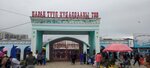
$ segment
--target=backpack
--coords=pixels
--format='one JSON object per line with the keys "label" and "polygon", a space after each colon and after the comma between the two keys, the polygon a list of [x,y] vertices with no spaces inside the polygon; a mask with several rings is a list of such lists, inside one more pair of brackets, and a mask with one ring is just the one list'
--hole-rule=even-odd
{"label": "backpack", "polygon": [[37,60],[42,60],[42,55],[38,54],[37,56]]}

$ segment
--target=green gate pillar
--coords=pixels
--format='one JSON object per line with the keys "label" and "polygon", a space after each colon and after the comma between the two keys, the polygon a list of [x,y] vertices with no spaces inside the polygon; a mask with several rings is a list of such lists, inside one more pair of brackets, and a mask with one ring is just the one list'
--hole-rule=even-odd
{"label": "green gate pillar", "polygon": [[42,43],[43,35],[42,37],[43,33],[41,31],[33,30],[32,30],[32,39],[31,42],[32,42],[31,46],[32,44],[31,48],[34,54],[35,52],[36,54],[36,50],[38,50],[38,52],[42,50]]}
{"label": "green gate pillar", "polygon": [[42,48],[42,44],[43,36],[43,32],[41,31],[37,31],[37,35],[36,38],[37,36],[36,43],[36,49],[39,51],[37,52],[41,52]]}
{"label": "green gate pillar", "polygon": [[99,53],[100,51],[99,38],[99,31],[97,30],[93,31],[90,31],[89,34],[89,40],[90,48],[89,46],[90,51],[90,55],[93,55],[95,50],[95,53]]}
{"label": "green gate pillar", "polygon": [[95,43],[94,40],[95,42],[95,37],[94,36],[95,32],[94,31],[90,31],[89,34],[89,40],[90,48],[89,46],[90,55],[93,55],[93,52],[95,47]]}

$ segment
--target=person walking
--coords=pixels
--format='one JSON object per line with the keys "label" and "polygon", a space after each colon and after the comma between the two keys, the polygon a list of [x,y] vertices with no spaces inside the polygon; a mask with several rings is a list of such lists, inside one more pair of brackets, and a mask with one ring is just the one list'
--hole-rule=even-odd
{"label": "person walking", "polygon": [[13,58],[11,55],[10,57],[12,68],[20,68],[20,62],[21,61],[17,60],[17,58]]}
{"label": "person walking", "polygon": [[34,67],[36,59],[35,58],[32,54],[32,52],[30,52],[28,57],[26,59],[27,68],[35,68],[35,65]]}
{"label": "person walking", "polygon": [[100,63],[102,59],[102,55],[99,53],[97,53],[95,57],[96,65],[97,68],[100,68]]}
{"label": "person walking", "polygon": [[140,55],[140,60],[139,58],[140,65],[144,65],[144,59],[143,55]]}
{"label": "person walking", "polygon": [[80,55],[80,64],[83,64],[84,57],[82,52]]}
{"label": "person walking", "polygon": [[6,66],[5,66],[7,62],[8,58],[8,56],[6,56],[6,53],[2,60],[1,65],[2,63],[2,68],[6,68]]}
{"label": "person walking", "polygon": [[87,65],[91,63],[90,55],[88,53],[87,55],[87,62],[86,60],[87,64]]}
{"label": "person walking", "polygon": [[140,67],[140,60],[139,62],[140,57],[139,54],[136,54],[134,58],[134,60],[135,60],[133,65],[135,65],[135,64],[137,61]]}
{"label": "person walking", "polygon": [[91,63],[93,66],[95,58],[94,57],[96,56],[92,55],[90,58],[91,58]]}
{"label": "person walking", "polygon": [[74,54],[73,52],[71,55],[72,64],[75,64],[76,56],[75,52]]}
{"label": "person walking", "polygon": [[45,65],[46,65],[46,57],[45,52],[42,52],[42,56],[41,54],[42,58],[42,64]]}
{"label": "person walking", "polygon": [[7,61],[5,65],[6,68],[11,68],[11,62],[12,64],[11,59],[11,57],[8,57]]}
{"label": "person walking", "polygon": [[146,57],[145,61],[146,60],[144,64],[147,68],[150,68],[150,53],[149,55],[146,55],[145,59]]}
{"label": "person walking", "polygon": [[38,53],[37,58],[37,65],[40,65],[38,64],[42,65],[42,54],[40,53]]}
{"label": "person walking", "polygon": [[83,55],[83,60],[84,64],[86,64],[86,60],[87,54],[85,52]]}

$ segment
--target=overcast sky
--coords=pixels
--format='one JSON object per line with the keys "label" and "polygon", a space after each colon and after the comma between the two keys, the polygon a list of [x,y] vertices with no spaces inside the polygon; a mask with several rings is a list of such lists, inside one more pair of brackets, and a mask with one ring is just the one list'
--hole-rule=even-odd
{"label": "overcast sky", "polygon": [[[31,16],[31,11],[36,10],[42,11],[40,10],[48,11],[83,11],[90,12],[94,11],[99,12],[100,18],[101,16],[100,32],[100,36],[119,35],[131,35],[137,33],[143,33],[150,34],[150,0],[0,0],[0,29],[13,26],[19,24],[25,23],[26,22],[30,22],[30,20],[29,16]],[[2,31],[14,32],[12,33],[23,34],[27,34],[31,36],[31,24],[28,24],[10,29],[4,30]],[[14,12],[23,14],[28,16],[19,15],[14,13],[4,11],[7,10],[12,11]],[[5,10],[2,10],[3,9]]]}

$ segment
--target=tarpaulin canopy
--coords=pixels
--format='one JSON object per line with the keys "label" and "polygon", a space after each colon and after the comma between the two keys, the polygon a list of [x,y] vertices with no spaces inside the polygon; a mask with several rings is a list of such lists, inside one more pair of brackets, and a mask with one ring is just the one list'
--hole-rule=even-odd
{"label": "tarpaulin canopy", "polygon": [[129,47],[127,46],[129,45],[123,44],[113,43],[115,44],[111,44],[106,47],[103,51],[104,52],[129,52],[133,50]]}

